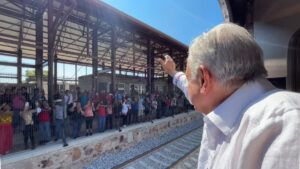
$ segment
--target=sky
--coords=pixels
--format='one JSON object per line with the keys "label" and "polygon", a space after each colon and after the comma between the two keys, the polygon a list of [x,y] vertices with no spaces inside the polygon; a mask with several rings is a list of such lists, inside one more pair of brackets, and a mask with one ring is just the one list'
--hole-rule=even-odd
{"label": "sky", "polygon": [[213,27],[218,24],[223,22],[223,18],[219,4],[217,0],[102,0],[106,3],[131,16],[149,25],[183,43],[189,45],[193,39],[204,32],[206,32]]}
{"label": "sky", "polygon": [[[216,25],[223,22],[223,18],[218,0],[102,0],[106,3],[121,11],[162,32],[187,45],[189,45],[193,39],[204,32],[206,32]],[[62,64],[58,64],[58,77],[75,78],[75,69],[74,65]],[[6,66],[0,65],[0,73],[16,75],[17,70],[16,67]],[[79,67],[78,70],[78,76],[89,74],[92,72],[91,68]],[[16,62],[16,58],[0,56],[0,61],[11,62]],[[0,82],[4,81],[8,82],[15,83],[16,79],[0,78]],[[34,61],[23,59],[21,62],[34,65]],[[28,68],[22,68],[23,79],[25,73]],[[65,71],[65,76],[63,75]]]}

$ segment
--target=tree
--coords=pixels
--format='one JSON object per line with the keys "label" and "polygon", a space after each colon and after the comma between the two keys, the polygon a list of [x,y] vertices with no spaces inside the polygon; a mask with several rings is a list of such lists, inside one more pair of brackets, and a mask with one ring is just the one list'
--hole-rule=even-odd
{"label": "tree", "polygon": [[[36,80],[35,70],[26,70],[25,76],[26,78],[26,82],[35,82]],[[48,77],[48,71],[46,70],[44,71],[43,72],[43,80],[44,78],[47,79]]]}

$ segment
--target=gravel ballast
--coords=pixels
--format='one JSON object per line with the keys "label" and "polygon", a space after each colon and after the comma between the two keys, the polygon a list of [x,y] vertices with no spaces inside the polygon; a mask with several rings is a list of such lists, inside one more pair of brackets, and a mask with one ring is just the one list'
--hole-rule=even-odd
{"label": "gravel ballast", "polygon": [[161,145],[181,135],[199,127],[202,125],[202,121],[196,120],[194,121],[178,128],[173,129],[161,135],[154,137],[142,140],[141,142],[134,146],[116,153],[105,153],[97,159],[95,160],[89,164],[83,167],[85,169],[105,169],[112,168],[141,154],[152,149]]}

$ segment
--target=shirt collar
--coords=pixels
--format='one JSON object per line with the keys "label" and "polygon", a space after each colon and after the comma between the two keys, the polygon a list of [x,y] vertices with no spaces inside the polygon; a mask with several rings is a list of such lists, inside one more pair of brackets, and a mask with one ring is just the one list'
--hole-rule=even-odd
{"label": "shirt collar", "polygon": [[220,131],[226,135],[230,134],[236,123],[243,113],[243,111],[250,103],[254,101],[260,96],[267,92],[272,90],[276,88],[267,80],[263,78],[259,78],[254,81],[248,82],[244,84],[230,96],[211,112],[208,115],[204,116],[204,121],[209,121],[215,125]]}

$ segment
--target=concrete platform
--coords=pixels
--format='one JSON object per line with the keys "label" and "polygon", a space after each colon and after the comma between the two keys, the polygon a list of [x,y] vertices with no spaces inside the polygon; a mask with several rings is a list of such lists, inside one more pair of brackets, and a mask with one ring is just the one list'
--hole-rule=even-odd
{"label": "concrete platform", "polygon": [[147,138],[159,135],[177,127],[182,126],[195,120],[199,120],[201,117],[200,113],[193,112],[176,115],[173,119],[172,117],[156,120],[152,123],[148,122],[129,126],[125,128],[120,133],[116,130],[112,130],[102,133],[95,134],[88,137],[82,137],[75,140],[72,139],[68,141],[69,146],[63,148],[61,142],[52,143],[34,150],[28,150],[7,155],[1,158],[1,169],[18,169],[20,168],[25,169],[60,168],[82,168],[82,166],[94,160],[106,152],[112,152],[120,151],[135,145],[140,141]]}

